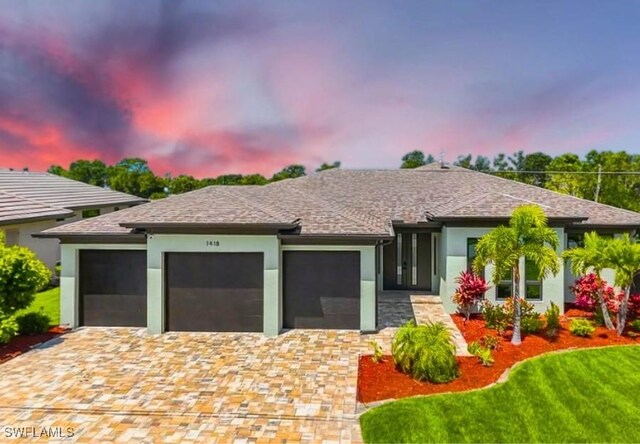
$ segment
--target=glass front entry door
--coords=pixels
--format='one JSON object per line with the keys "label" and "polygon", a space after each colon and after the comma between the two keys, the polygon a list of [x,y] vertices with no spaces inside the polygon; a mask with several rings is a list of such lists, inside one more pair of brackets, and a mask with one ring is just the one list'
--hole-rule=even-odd
{"label": "glass front entry door", "polygon": [[390,244],[385,246],[383,252],[383,262],[384,290],[416,290],[427,291],[431,289],[431,233],[409,232],[398,232],[394,241]]}

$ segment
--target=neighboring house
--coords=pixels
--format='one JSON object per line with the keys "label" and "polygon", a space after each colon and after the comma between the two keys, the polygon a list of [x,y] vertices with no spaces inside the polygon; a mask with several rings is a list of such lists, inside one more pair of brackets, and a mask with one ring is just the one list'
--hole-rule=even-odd
{"label": "neighboring house", "polygon": [[[569,245],[579,243],[584,231],[593,230],[614,235],[640,228],[639,214],[458,167],[444,167],[437,163],[411,170],[329,170],[306,177],[281,181],[263,186],[214,186],[114,213],[47,230],[39,236],[62,240],[62,321],[74,327],[82,325],[145,325],[152,334],[170,330],[209,331],[258,331],[273,336],[288,328],[311,328],[376,330],[378,293],[390,290],[440,295],[448,312],[456,309],[451,301],[457,275],[471,266],[476,240],[497,224],[506,223],[515,207],[532,203],[542,206],[561,240],[558,255]],[[552,300],[561,307],[572,297],[567,287],[573,278],[564,266],[557,275],[539,282],[534,265],[523,261],[521,293],[542,311]],[[487,293],[488,300],[499,300],[512,294],[510,277]],[[491,266],[484,273],[490,277]]]}
{"label": "neighboring house", "polygon": [[20,245],[30,248],[52,271],[60,258],[60,244],[56,239],[41,239],[32,237],[32,234],[67,223],[111,212],[146,202],[146,200],[128,194],[117,192],[68,179],[51,174],[24,171],[0,170],[0,229],[5,232],[7,245]]}

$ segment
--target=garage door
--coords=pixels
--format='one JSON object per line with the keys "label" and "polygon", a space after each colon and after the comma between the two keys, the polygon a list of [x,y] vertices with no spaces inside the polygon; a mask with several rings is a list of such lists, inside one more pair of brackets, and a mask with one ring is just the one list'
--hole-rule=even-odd
{"label": "garage door", "polygon": [[145,327],[147,311],[146,276],[147,267],[146,258],[146,251],[116,250],[81,250],[79,257],[79,303],[80,325],[91,326],[128,326]]}
{"label": "garage door", "polygon": [[288,251],[283,253],[284,282],[283,286],[284,308],[284,328],[292,328],[360,329],[360,253],[356,251],[337,252],[323,251]]}
{"label": "garage door", "polygon": [[263,332],[263,253],[167,253],[165,258],[166,294],[166,330],[178,331]]}

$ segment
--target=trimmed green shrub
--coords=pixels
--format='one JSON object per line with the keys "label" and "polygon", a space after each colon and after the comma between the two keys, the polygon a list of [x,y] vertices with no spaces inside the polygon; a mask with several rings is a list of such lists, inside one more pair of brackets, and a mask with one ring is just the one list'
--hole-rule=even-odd
{"label": "trimmed green shrub", "polygon": [[15,337],[18,331],[18,325],[14,317],[10,316],[5,316],[0,314],[0,344],[6,344],[14,337]]}
{"label": "trimmed green shrub", "polygon": [[578,336],[585,337],[589,337],[595,332],[595,328],[592,323],[588,320],[583,318],[576,318],[571,321],[569,329],[572,334]]}
{"label": "trimmed green shrub", "polygon": [[478,341],[474,341],[469,343],[467,347],[468,352],[479,359],[483,366],[488,367],[493,365],[494,361],[492,351],[490,348],[483,345]]}
{"label": "trimmed green shrub", "polygon": [[487,334],[481,337],[480,340],[481,345],[491,350],[496,350],[500,348],[500,338],[498,337]]}
{"label": "trimmed green shrub", "polygon": [[39,312],[30,312],[17,317],[16,319],[18,326],[18,332],[22,335],[33,335],[47,332],[49,328],[51,321],[50,317],[41,311]]}
{"label": "trimmed green shrub", "polygon": [[531,312],[521,318],[521,330],[523,334],[530,334],[539,332],[543,328],[544,324],[539,313],[535,312]]}
{"label": "trimmed green shrub", "polygon": [[640,319],[637,319],[630,323],[631,330],[632,330],[635,332],[640,332]]}
{"label": "trimmed green shrub", "polygon": [[451,381],[459,376],[458,364],[455,358],[456,348],[449,332],[444,324],[440,322],[417,326],[414,321],[410,321],[399,329],[395,335],[392,344],[392,353],[394,361],[400,370],[418,380],[424,380],[436,383],[443,383]]}
{"label": "trimmed green shrub", "polygon": [[496,330],[501,334],[505,331],[508,326],[510,321],[509,316],[504,307],[499,304],[492,304],[489,300],[484,300],[482,307],[482,312],[485,322],[487,328]]}
{"label": "trimmed green shrub", "polygon": [[554,338],[558,335],[560,327],[560,320],[559,307],[555,303],[551,302],[545,313],[546,325],[546,335],[550,338]]}

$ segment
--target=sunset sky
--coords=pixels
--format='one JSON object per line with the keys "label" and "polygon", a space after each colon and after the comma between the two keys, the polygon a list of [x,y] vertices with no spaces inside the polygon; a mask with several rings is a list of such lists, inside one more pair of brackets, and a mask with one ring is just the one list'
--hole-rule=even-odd
{"label": "sunset sky", "polygon": [[150,1],[45,1],[3,0],[0,10],[0,166],[41,170],[80,158],[98,158],[111,163],[128,156],[148,158],[155,173],[187,173],[200,177],[231,173],[272,173],[287,164],[302,163],[310,167],[340,159],[345,167],[397,167],[403,154],[416,148],[435,155],[444,150],[446,161],[466,153],[489,155],[516,150],[583,153],[592,148],[640,152],[640,1],[374,1]]}

